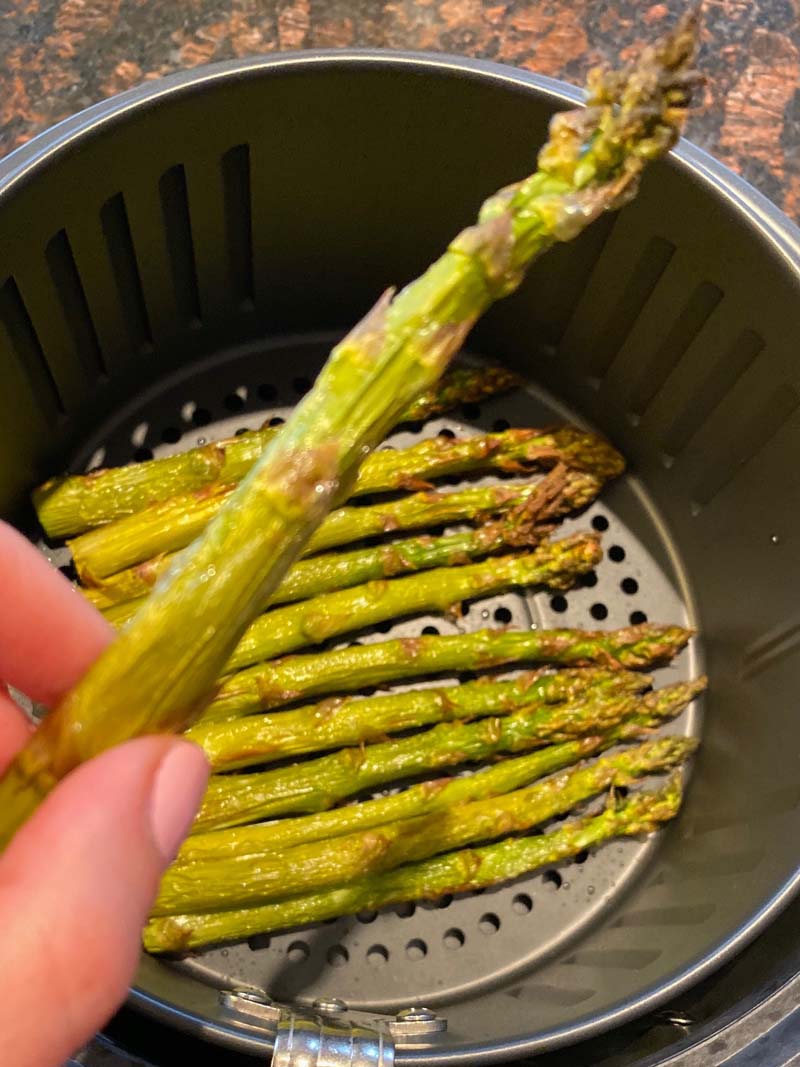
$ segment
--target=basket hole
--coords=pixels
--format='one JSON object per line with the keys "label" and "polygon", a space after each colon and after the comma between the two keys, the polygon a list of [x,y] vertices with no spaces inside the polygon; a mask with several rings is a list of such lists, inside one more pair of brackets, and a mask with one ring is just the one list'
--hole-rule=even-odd
{"label": "basket hole", "polygon": [[426,943],[421,939],[416,938],[409,941],[405,948],[405,952],[408,959],[413,961],[417,961],[425,958],[428,951]]}
{"label": "basket hole", "polygon": [[366,955],[367,963],[376,967],[381,967],[388,963],[389,957],[389,952],[385,945],[379,944],[375,944],[368,949]]}
{"label": "basket hole", "polygon": [[421,632],[424,635],[439,635],[440,631],[435,625],[426,625]]}
{"label": "basket hole", "polygon": [[605,604],[599,602],[592,605],[590,609],[590,613],[594,619],[600,621],[606,619],[608,615],[608,610]]}
{"label": "basket hole", "polygon": [[438,431],[438,436],[442,438],[450,439],[454,439],[456,435],[454,431],[450,428],[444,427]]}
{"label": "basket hole", "polygon": [[465,943],[465,936],[462,930],[455,928],[449,928],[443,936],[443,943],[446,948],[454,951],[460,949]]}
{"label": "basket hole", "polygon": [[452,903],[454,898],[451,894],[445,894],[435,901],[435,907],[442,910],[449,907]]}
{"label": "basket hole", "polygon": [[608,530],[609,526],[609,521],[606,516],[599,514],[592,518],[592,526],[596,531],[601,532]]}
{"label": "basket hole", "polygon": [[247,943],[250,950],[255,952],[269,947],[271,942],[271,937],[267,934],[260,934],[249,938]]}
{"label": "basket hole", "polygon": [[307,377],[301,376],[293,379],[292,386],[295,393],[299,396],[301,396],[308,392],[311,387],[311,382]]}
{"label": "basket hole", "polygon": [[267,402],[271,402],[277,400],[278,392],[276,386],[270,383],[263,383],[258,386],[257,391],[260,399]]}
{"label": "basket hole", "polygon": [[133,458],[135,462],[144,462],[152,460],[154,457],[152,450],[146,447],[139,447],[133,453]]}
{"label": "basket hole", "polygon": [[506,432],[510,427],[510,422],[504,418],[498,418],[492,423],[492,432]]}
{"label": "basket hole", "polygon": [[513,912],[519,915],[527,915],[533,910],[533,903],[532,898],[527,894],[521,893],[514,896],[511,906]]}
{"label": "basket hole", "polygon": [[268,427],[275,427],[284,424],[285,420],[282,416],[276,416],[271,417],[268,421]]}
{"label": "basket hole", "polygon": [[236,413],[242,411],[245,406],[245,402],[243,398],[236,393],[230,393],[224,399],[224,405],[227,410],[232,413]]}
{"label": "basket hole", "polygon": [[489,936],[498,932],[500,928],[501,924],[499,917],[493,913],[486,913],[479,919],[478,928],[481,933]]}
{"label": "basket hole", "polygon": [[376,626],[375,629],[377,632],[385,634],[391,630],[393,625],[393,621],[387,621]]}
{"label": "basket hole", "polygon": [[584,864],[587,860],[589,856],[588,850],[584,849],[577,854],[574,859],[574,863],[580,865]]}
{"label": "basket hole", "polygon": [[403,423],[403,428],[407,432],[415,435],[421,433],[424,425],[423,421],[419,420],[414,420]]}
{"label": "basket hole", "polygon": [[461,485],[462,478],[458,475],[452,474],[444,476],[441,480],[442,483],[453,487]]}
{"label": "basket hole", "polygon": [[636,610],[629,615],[629,620],[632,625],[639,625],[647,622],[648,617],[644,611]]}
{"label": "basket hole", "polygon": [[467,402],[462,405],[462,412],[464,417],[471,420],[475,420],[479,418],[481,414],[481,408],[479,404],[471,402]]}
{"label": "basket hole", "polygon": [[396,910],[399,917],[404,918],[409,918],[413,917],[416,911],[416,904],[412,902],[406,902],[398,906]]}
{"label": "basket hole", "polygon": [[366,910],[357,914],[357,921],[363,924],[370,924],[377,919],[377,912],[373,910]]}
{"label": "basket hole", "polygon": [[178,427],[173,426],[169,426],[164,428],[161,434],[161,438],[162,442],[171,444],[176,443],[181,439],[182,433]]}
{"label": "basket hole", "polygon": [[241,436],[250,432],[250,428],[247,426],[243,426],[236,429],[234,436]]}
{"label": "basket hole", "polygon": [[612,545],[608,551],[608,556],[610,560],[616,563],[619,563],[624,561],[626,557],[625,549],[619,545]]}
{"label": "basket hole", "polygon": [[559,872],[551,869],[545,872],[543,876],[543,882],[555,890],[560,889],[563,883],[563,878]]}
{"label": "basket hole", "polygon": [[507,607],[501,606],[494,610],[494,618],[498,623],[507,624],[511,622],[512,618],[512,613]]}
{"label": "basket hole", "polygon": [[550,606],[553,611],[560,614],[566,612],[568,608],[568,601],[566,597],[559,594],[560,595],[553,596],[550,601]]}
{"label": "basket hole", "polygon": [[192,422],[194,426],[199,427],[208,425],[212,420],[211,412],[206,409],[198,407],[194,411],[192,415]]}
{"label": "basket hole", "polygon": [[593,570],[592,570],[581,576],[580,585],[586,588],[592,588],[596,586],[598,581],[597,573]]}
{"label": "basket hole", "polygon": [[295,941],[289,945],[286,952],[287,958],[291,963],[297,964],[305,962],[310,957],[310,950],[307,944],[302,941]]}
{"label": "basket hole", "polygon": [[623,799],[627,798],[629,794],[629,787],[621,785],[616,787],[615,786],[615,791],[618,796]]}
{"label": "basket hole", "polygon": [[620,585],[623,592],[629,595],[633,595],[637,593],[639,588],[638,582],[633,577],[625,577],[620,584]]}
{"label": "basket hole", "polygon": [[329,965],[333,967],[341,967],[349,962],[349,953],[345,947],[340,945],[335,945],[328,949],[326,955],[326,959]]}

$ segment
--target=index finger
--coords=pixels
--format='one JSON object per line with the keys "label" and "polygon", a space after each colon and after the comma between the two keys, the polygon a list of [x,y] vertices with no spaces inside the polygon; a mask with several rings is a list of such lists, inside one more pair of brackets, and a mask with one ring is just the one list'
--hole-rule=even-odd
{"label": "index finger", "polygon": [[12,685],[36,701],[51,706],[76,683],[113,637],[113,630],[98,611],[19,533],[7,524],[0,522],[0,588],[2,595],[0,606],[0,681]]}

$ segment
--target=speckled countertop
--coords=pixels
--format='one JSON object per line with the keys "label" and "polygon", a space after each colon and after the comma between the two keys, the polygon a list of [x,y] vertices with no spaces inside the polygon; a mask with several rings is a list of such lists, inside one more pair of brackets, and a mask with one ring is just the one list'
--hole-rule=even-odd
{"label": "speckled countertop", "polygon": [[[89,104],[148,79],[206,62],[279,50],[357,46],[434,50],[489,58],[577,82],[598,59],[622,56],[684,9],[684,0],[651,3],[638,0],[8,0],[0,5],[0,154],[8,152],[51,124]],[[703,105],[691,120],[688,136],[740,172],[796,219],[800,218],[800,0],[706,0],[702,67],[709,77]]]}

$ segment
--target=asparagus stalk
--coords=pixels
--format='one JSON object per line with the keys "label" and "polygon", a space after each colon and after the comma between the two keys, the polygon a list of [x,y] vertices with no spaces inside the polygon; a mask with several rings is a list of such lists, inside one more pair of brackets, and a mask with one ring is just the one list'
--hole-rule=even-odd
{"label": "asparagus stalk", "polygon": [[49,715],[0,781],[0,845],[4,844],[55,784],[79,763],[128,738],[147,733],[185,728],[200,713],[239,638],[332,506],[352,488],[360,463],[414,398],[437,381],[474,323],[493,301],[515,290],[531,260],[558,240],[571,239],[602,212],[619,206],[633,195],[646,162],[666,151],[678,136],[691,96],[686,74],[696,46],[697,16],[682,21],[677,31],[644,52],[629,72],[591,76],[588,110],[555,115],[537,174],[486,201],[477,224],[461,233],[429,271],[394,297],[390,291],[335,349],[312,388],[202,536],[174,565],[133,621]]}
{"label": "asparagus stalk", "polygon": [[497,630],[483,630],[461,635],[406,638],[284,659],[243,670],[225,679],[203,716],[203,722],[229,721],[250,713],[272,709],[297,700],[328,693],[343,693],[413,677],[457,671],[482,671],[493,667],[545,663],[566,667],[596,665],[636,670],[647,669],[672,659],[688,642],[693,632],[677,626],[662,626],[648,623],[613,631],[585,631],[565,629],[521,632]]}
{"label": "asparagus stalk", "polygon": [[[450,474],[496,469],[519,472],[562,462],[602,480],[620,473],[624,464],[619,454],[599,436],[567,426],[551,432],[523,429],[453,440],[437,437],[403,450],[379,450],[364,461],[351,493],[355,496],[384,491],[427,488],[431,479]],[[208,487],[153,504],[144,510],[92,530],[68,542],[78,574],[86,585],[95,584],[98,580],[161,553],[176,551],[198,536],[235,490],[235,486],[216,483]]]}
{"label": "asparagus stalk", "polygon": [[144,948],[153,953],[180,952],[223,941],[231,941],[409,901],[430,899],[489,887],[565,860],[616,837],[651,833],[678,813],[681,801],[680,776],[676,773],[666,785],[656,791],[636,792],[623,802],[610,804],[600,815],[571,821],[548,834],[509,839],[479,848],[461,850],[362,879],[345,885],[256,907],[208,913],[185,914],[151,919],[144,931]]}
{"label": "asparagus stalk", "polygon": [[[456,522],[479,522],[517,507],[528,507],[541,523],[588,505],[599,491],[603,483],[593,475],[575,471],[565,471],[560,465],[539,482],[510,486],[482,486],[454,492],[422,492],[392,501],[370,506],[344,507],[332,512],[313,535],[305,553],[317,552],[372,536]],[[174,555],[158,556],[101,580],[84,592],[98,608],[148,594],[157,579],[173,561]],[[292,582],[293,567],[287,574],[284,584]]]}
{"label": "asparagus stalk", "polygon": [[650,677],[633,672],[597,668],[549,673],[531,671],[507,682],[485,677],[459,685],[356,698],[332,698],[317,704],[269,715],[250,716],[230,722],[198,723],[185,734],[203,748],[214,771],[235,769],[315,751],[379,741],[393,733],[445,721],[468,720],[494,714],[506,714],[523,707],[528,709],[574,699],[579,695],[613,696],[623,692],[634,693],[648,689]]}
{"label": "asparagus stalk", "polygon": [[[330,553],[297,562],[290,568],[281,584],[273,593],[267,606],[304,600],[337,590],[359,585],[363,583],[443,566],[455,566],[509,548],[531,547],[545,538],[547,530],[537,522],[539,515],[547,506],[552,512],[552,501],[559,497],[566,482],[566,469],[560,466],[547,475],[545,481],[551,482],[552,488],[546,487],[518,506],[504,510],[499,518],[491,520],[476,528],[435,538],[425,535],[341,553]],[[142,603],[140,598],[105,609],[106,618],[117,628],[128,621]]]}
{"label": "asparagus stalk", "polygon": [[[152,503],[215,484],[234,484],[241,480],[260,456],[277,431],[266,425],[259,430],[188,450],[177,455],[105,470],[97,470],[85,475],[71,475],[50,479],[33,492],[33,501],[40,523],[48,536],[54,538],[71,536],[141,510]],[[424,420],[466,403],[474,403],[519,387],[521,381],[517,375],[499,366],[474,367],[465,366],[451,369],[440,382],[414,400],[399,417],[403,421]]]}
{"label": "asparagus stalk", "polygon": [[[303,763],[250,774],[213,776],[194,826],[199,831],[236,825],[278,815],[325,810],[343,798],[394,780],[462,763],[482,760],[499,753],[525,751],[545,743],[573,739],[569,764],[608,743],[634,735],[667,717],[677,715],[697,693],[697,683],[678,683],[640,700],[634,694],[624,693],[610,699],[580,697],[576,701],[529,711],[524,708],[504,718],[492,717],[469,723],[443,723],[414,736],[359,748],[350,748]],[[634,715],[633,725],[623,722]]]}
{"label": "asparagus stalk", "polygon": [[671,769],[682,763],[698,747],[694,738],[661,738],[555,774],[543,782],[496,797],[469,802],[450,809],[382,825],[333,839],[296,846],[284,852],[218,860],[170,868],[163,878],[153,915],[258,905],[274,899],[315,891],[328,886],[339,885],[470,844],[527,830],[571,809],[608,788],[631,784],[638,777]]}
{"label": "asparagus stalk", "polygon": [[310,815],[193,834],[184,842],[175,860],[178,865],[279,851],[300,844],[342,836],[359,830],[450,808],[457,804],[503,794],[519,788],[534,780],[542,768],[542,753],[545,749],[511,759],[506,759],[469,775],[427,780],[391,795],[355,803]]}
{"label": "asparagus stalk", "polygon": [[553,589],[569,589],[578,577],[596,566],[602,556],[597,535],[576,534],[556,542],[545,544],[529,554],[495,557],[485,561],[456,567],[445,567],[391,580],[379,580],[271,610],[255,620],[243,636],[226,665],[226,671],[232,672],[347,633],[379,624],[384,621],[429,611],[448,611],[466,600],[494,594],[516,587],[543,585]]}

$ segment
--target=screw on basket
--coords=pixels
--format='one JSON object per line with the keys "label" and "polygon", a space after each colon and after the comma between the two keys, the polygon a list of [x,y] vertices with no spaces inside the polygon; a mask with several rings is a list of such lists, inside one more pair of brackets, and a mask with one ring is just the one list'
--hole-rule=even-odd
{"label": "screw on basket", "polygon": [[422,1006],[402,1009],[388,1025],[390,1031],[394,1037],[402,1039],[423,1036],[447,1030],[447,1020],[439,1017],[432,1010]]}
{"label": "screw on basket", "polygon": [[274,1004],[266,994],[257,990],[222,990],[219,994],[219,1002],[224,1010],[246,1017],[274,1029],[280,1020],[282,1011],[279,1005]]}
{"label": "screw on basket", "polygon": [[314,1001],[312,1005],[313,1010],[319,1014],[324,1015],[339,1015],[346,1011],[346,1005],[344,1001],[338,998],[332,997],[327,998],[320,998]]}
{"label": "screw on basket", "polygon": [[388,1035],[378,1031],[318,1018],[310,1019],[288,1011],[283,1016],[278,1026],[272,1062],[272,1067],[395,1067],[394,1047]]}

